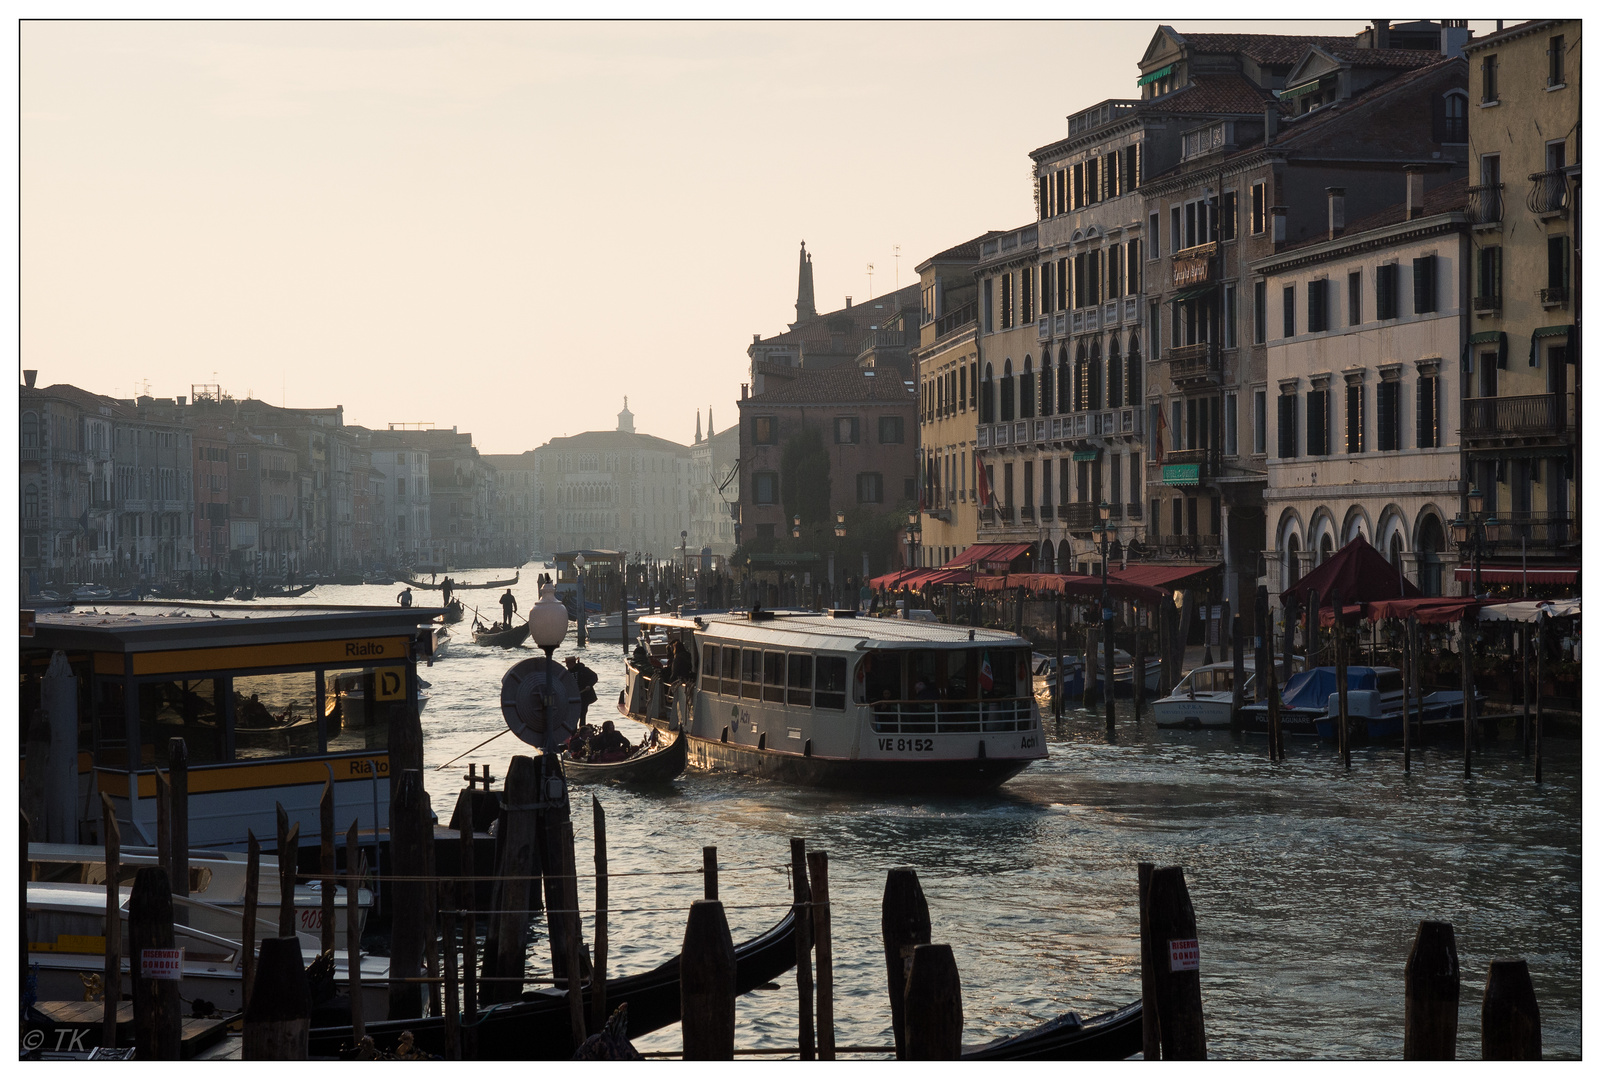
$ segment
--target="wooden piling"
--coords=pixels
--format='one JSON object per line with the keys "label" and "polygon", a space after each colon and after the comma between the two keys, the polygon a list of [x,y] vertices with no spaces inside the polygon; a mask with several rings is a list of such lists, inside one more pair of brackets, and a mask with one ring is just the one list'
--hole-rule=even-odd
{"label": "wooden piling", "polygon": [[[597,1033],[601,1031],[607,1019],[606,985],[609,947],[609,887],[606,825],[604,811],[596,796],[592,795],[595,872],[595,927],[594,956],[590,995],[591,1007],[591,1029]],[[715,848],[711,848],[712,857],[713,872],[715,876]]]}
{"label": "wooden piling", "polygon": [[951,948],[948,944],[921,944],[914,947],[905,993],[906,1054],[908,1060],[955,1060],[960,1057],[963,1014],[959,974]]}
{"label": "wooden piling", "polygon": [[1451,923],[1425,920],[1421,922],[1405,966],[1405,1026],[1403,1055],[1405,1060],[1455,1060],[1460,990],[1460,971]]}
{"label": "wooden piling", "polygon": [[812,923],[816,952],[816,1028],[818,1061],[835,1061],[831,916],[829,892],[828,855],[826,851],[808,852],[809,885],[812,893]]}
{"label": "wooden piling", "polygon": [[[117,1006],[122,1000],[122,874],[122,826],[117,825],[117,813],[106,792],[101,792],[101,835],[106,838],[106,970],[102,979],[106,992],[106,1015],[101,1022],[101,1046],[117,1046]],[[21,876],[24,895],[21,912],[27,913],[27,874]],[[22,859],[27,859],[27,837],[22,839]],[[27,957],[25,941],[23,956]]]}
{"label": "wooden piling", "polygon": [[1265,701],[1266,675],[1274,660],[1272,644],[1270,613],[1266,586],[1258,586],[1254,611],[1255,644],[1256,701]]}
{"label": "wooden piling", "polygon": [[298,938],[291,936],[265,939],[262,943],[260,963],[256,973],[256,985],[243,1019],[242,1056],[244,1060],[306,1060],[308,1056],[311,1006],[311,997]]}
{"label": "wooden piling", "polygon": [[422,975],[425,943],[431,929],[425,902],[426,887],[422,881],[405,879],[423,876],[427,866],[422,848],[432,840],[424,828],[423,808],[425,804],[421,773],[415,769],[402,770],[393,792],[390,811],[390,869],[395,878],[388,891],[392,909],[390,977],[388,1019],[410,1019],[422,1016],[422,998],[416,982],[408,982]]}
{"label": "wooden piling", "polygon": [[718,884],[717,848],[713,846],[704,846],[703,851],[703,873],[704,899],[715,900],[719,899]]}
{"label": "wooden piling", "polygon": [[[529,755],[513,756],[504,781],[505,796],[502,835],[502,856],[492,894],[482,970],[485,980],[519,978],[524,972],[530,891],[537,887],[532,880],[537,852],[537,809],[541,794],[539,761]],[[519,983],[484,981],[478,993],[485,1005],[518,999],[521,987]],[[559,901],[546,905],[552,909],[562,906]],[[552,923],[557,916],[553,910],[547,914]]]}
{"label": "wooden piling", "polygon": [[1106,731],[1114,734],[1116,721],[1115,664],[1115,647],[1114,619],[1110,613],[1113,609],[1109,605],[1101,611],[1103,632],[1104,666],[1103,687],[1102,692],[1104,700]]}
{"label": "wooden piling", "polygon": [[[169,810],[170,879],[174,894],[186,898],[190,895],[188,821],[188,756],[186,743],[180,736],[169,739],[168,752],[169,776],[171,804]],[[175,910],[175,921],[184,922],[185,918],[181,910]]]}
{"label": "wooden piling", "polygon": [[1270,661],[1265,669],[1266,685],[1266,698],[1268,722],[1268,741],[1271,761],[1282,762],[1284,757],[1282,737],[1282,723],[1281,704],[1278,681],[1278,665],[1273,662],[1270,652]]}
{"label": "wooden piling", "polygon": [[1063,600],[1058,596],[1055,606],[1055,661],[1052,691],[1052,705],[1054,718],[1059,724],[1062,719],[1063,707],[1063,695],[1061,691],[1062,665],[1063,651],[1062,647],[1063,631]]}
{"label": "wooden piling", "polygon": [[257,951],[256,940],[256,930],[258,914],[261,849],[260,843],[252,831],[247,829],[247,857],[241,945],[243,950],[241,995],[243,1006],[248,1006],[251,989],[253,985]]}
{"label": "wooden piling", "polygon": [[147,950],[174,950],[175,941],[170,880],[166,870],[159,866],[146,866],[137,871],[128,907],[130,973],[132,982],[135,1044],[139,1061],[180,1059],[182,1011],[178,981],[153,978],[145,974],[143,964]]}
{"label": "wooden piling", "polygon": [[1531,689],[1529,682],[1529,661],[1531,652],[1530,627],[1523,626],[1518,629],[1521,656],[1520,679],[1520,696],[1522,700],[1522,709],[1520,735],[1523,756],[1527,759],[1530,755]]}
{"label": "wooden piling", "polygon": [[1154,864],[1140,861],[1137,865],[1141,974],[1142,1024],[1142,1049],[1144,1061],[1160,1060],[1159,1008],[1155,986],[1154,951],[1151,938],[1149,910],[1149,893]]}
{"label": "wooden piling", "polygon": [[584,1013],[583,968],[580,960],[581,918],[578,899],[574,834],[571,820],[564,820],[561,825],[561,852],[562,856],[566,918],[569,931],[565,938],[567,999],[569,1007],[570,1027],[574,1050],[582,1045],[587,1036]]}
{"label": "wooden piling", "polygon": [[365,869],[365,855],[358,850],[358,823],[353,821],[346,834],[345,845],[346,861],[347,927],[346,940],[348,984],[353,1040],[358,1046],[364,1034],[364,1016],[363,1011],[358,897]]}
{"label": "wooden piling", "polygon": [[1459,625],[1460,676],[1463,701],[1464,778],[1472,776],[1474,703],[1473,698],[1473,677],[1469,634],[1471,615],[1464,614]]}
{"label": "wooden piling", "polygon": [[888,870],[881,908],[881,931],[884,944],[892,1025],[897,1058],[904,1060],[906,1056],[904,1017],[905,990],[914,947],[931,941],[931,925],[928,907],[915,870],[902,867]]}
{"label": "wooden piling", "polygon": [[[477,994],[476,883],[459,891],[457,900],[463,911],[462,934],[462,1005],[467,1024],[462,1033],[462,1052],[466,1060],[476,1060],[476,1038]],[[476,876],[475,848],[473,824],[470,816],[461,823],[459,834],[459,865],[462,876]]]}
{"label": "wooden piling", "polygon": [[1540,1060],[1542,1055],[1540,1014],[1527,962],[1521,959],[1491,961],[1481,1011],[1482,1055],[1483,1060]]}
{"label": "wooden piling", "polygon": [[1246,645],[1245,620],[1243,615],[1234,615],[1231,620],[1232,668],[1233,674],[1230,722],[1232,726],[1238,722],[1240,711],[1245,703],[1244,688],[1246,680],[1245,665],[1245,651]]}
{"label": "wooden piling", "polygon": [[1098,632],[1098,625],[1086,623],[1082,658],[1083,662],[1083,679],[1082,708],[1087,711],[1091,710],[1096,702],[1096,685],[1099,671]]}
{"label": "wooden piling", "polygon": [[[1535,783],[1539,784],[1543,782],[1543,711],[1544,693],[1540,693],[1536,698],[1534,740]],[[1537,690],[1543,684],[1543,657],[1546,640],[1545,616],[1541,613],[1536,615],[1535,663],[1536,663],[1535,686]]]}
{"label": "wooden piling", "polygon": [[[1338,714],[1336,718],[1337,744],[1345,768],[1350,769],[1350,750],[1351,734],[1350,727],[1347,646],[1346,636],[1340,620],[1342,605],[1340,592],[1335,589],[1330,598],[1335,619],[1331,641],[1336,671]],[[1309,614],[1309,622],[1320,621],[1320,612],[1314,611]]]}
{"label": "wooden piling", "polygon": [[1412,698],[1415,693],[1419,699],[1419,708],[1421,712],[1421,693],[1413,680],[1412,657],[1412,618],[1410,615],[1402,624],[1402,655],[1401,664],[1402,686],[1402,704],[1401,717],[1403,741],[1404,772],[1410,775],[1411,763]]}
{"label": "wooden piling", "polygon": [[169,871],[169,880],[171,867],[171,831],[170,827],[171,795],[170,777],[158,767],[155,771],[156,830],[157,864]]}
{"label": "wooden piling", "polygon": [[1161,1049],[1164,1060],[1205,1060],[1207,1055],[1199,969],[1199,950],[1195,916],[1181,866],[1155,868],[1151,873],[1148,906]]}
{"label": "wooden piling", "polygon": [[1134,718],[1137,724],[1142,721],[1145,713],[1147,688],[1146,684],[1148,659],[1146,630],[1140,623],[1140,611],[1135,613],[1133,670],[1134,674],[1133,697]]}
{"label": "wooden piling", "polygon": [[295,925],[294,893],[298,856],[299,824],[290,827],[285,809],[281,803],[276,803],[277,854],[280,895],[278,937],[292,937],[296,934]]}
{"label": "wooden piling", "polygon": [[[319,803],[320,829],[319,865],[321,897],[321,929],[320,944],[322,952],[331,954],[336,948],[336,907],[337,875],[333,785],[330,765],[330,776],[325,782]],[[347,905],[347,919],[354,916],[355,909],[353,903]]]}
{"label": "wooden piling", "polygon": [[[446,1055],[447,1060],[461,1060],[461,1018],[459,994],[457,958],[457,932],[459,919],[454,904],[456,889],[455,883],[447,881],[441,884],[444,900],[441,911],[444,977],[445,981],[444,1008]],[[471,889],[471,882],[461,882],[461,889]]]}
{"label": "wooden piling", "polygon": [[799,1060],[806,1061],[814,1060],[813,985],[811,961],[812,943],[810,911],[811,897],[807,867],[805,839],[791,838],[791,871],[793,883],[793,900],[796,925],[796,964],[798,1007],[798,1038]]}
{"label": "wooden piling", "polygon": [[734,1050],[736,971],[734,947],[721,901],[698,900],[691,903],[680,959],[682,1056],[684,1060],[732,1060]]}
{"label": "wooden piling", "polygon": [[1320,665],[1321,643],[1320,611],[1322,599],[1317,589],[1309,589],[1307,595],[1305,622],[1306,658],[1309,669]]}

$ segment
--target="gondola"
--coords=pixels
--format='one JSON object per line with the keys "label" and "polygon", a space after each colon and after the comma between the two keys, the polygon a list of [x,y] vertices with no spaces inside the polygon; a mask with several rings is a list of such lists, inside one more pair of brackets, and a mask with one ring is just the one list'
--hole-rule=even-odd
{"label": "gondola", "polygon": [[[520,580],[520,569],[513,578],[481,583],[457,582],[452,582],[452,591],[505,588],[517,585]],[[425,583],[403,575],[398,575],[396,579],[413,588],[433,590],[440,590],[443,586],[442,582]]]}
{"label": "gondola", "polygon": [[1022,1033],[963,1050],[961,1060],[1123,1060],[1142,1051],[1142,1002],[1138,1000],[1118,1009],[1086,1018],[1070,1012]]}
{"label": "gondola", "polygon": [[[472,1025],[479,1060],[568,1059],[574,1052],[566,990],[543,989],[524,993],[521,1000],[481,1009]],[[628,1002],[628,1035],[633,1038],[665,1027],[680,1020],[679,957],[675,957],[645,973],[606,980],[606,999],[609,1009]],[[736,947],[736,994],[744,995],[789,970],[795,965],[794,914],[789,911],[777,924],[760,935]],[[393,1050],[402,1032],[411,1031],[417,1048],[432,1054],[445,1054],[445,1018],[427,1018],[366,1022],[365,1031],[379,1050]],[[352,1055],[351,1027],[347,1025],[311,1028],[309,1053],[314,1056]]]}
{"label": "gondola", "polygon": [[490,628],[473,630],[474,644],[486,646],[496,646],[508,648],[518,646],[529,636],[530,625],[526,622],[507,628],[500,628],[500,623],[496,623]]}
{"label": "gondola", "polygon": [[274,587],[260,590],[256,595],[260,598],[292,598],[302,596],[308,593],[316,587],[317,583],[311,583],[295,587]]}
{"label": "gondola", "polygon": [[465,609],[463,604],[460,600],[452,599],[449,604],[445,605],[445,614],[441,617],[443,622],[447,624],[453,624],[461,621],[464,616]]}
{"label": "gondola", "polygon": [[562,755],[563,771],[568,780],[579,783],[601,783],[612,782],[636,785],[667,783],[682,773],[687,765],[688,739],[681,733],[673,733],[659,748],[621,761],[608,763],[595,763],[573,760],[564,751]]}

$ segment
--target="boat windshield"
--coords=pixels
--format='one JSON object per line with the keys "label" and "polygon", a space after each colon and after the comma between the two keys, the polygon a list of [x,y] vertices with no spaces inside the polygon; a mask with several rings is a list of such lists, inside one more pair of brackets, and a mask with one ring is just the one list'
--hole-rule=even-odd
{"label": "boat windshield", "polygon": [[985,649],[965,649],[869,650],[857,666],[855,699],[859,704],[891,700],[966,700],[1026,697],[1030,683],[1030,651],[1014,648]]}

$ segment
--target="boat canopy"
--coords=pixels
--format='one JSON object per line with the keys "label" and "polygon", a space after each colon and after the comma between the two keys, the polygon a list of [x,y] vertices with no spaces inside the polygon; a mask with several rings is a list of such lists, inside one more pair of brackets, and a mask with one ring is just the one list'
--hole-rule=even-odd
{"label": "boat canopy", "polygon": [[[1282,697],[1285,705],[1292,708],[1325,708],[1330,695],[1338,692],[1338,682],[1334,667],[1319,667],[1293,675],[1285,685]],[[1349,666],[1347,670],[1347,690],[1369,690],[1377,688],[1377,669],[1371,667]]]}

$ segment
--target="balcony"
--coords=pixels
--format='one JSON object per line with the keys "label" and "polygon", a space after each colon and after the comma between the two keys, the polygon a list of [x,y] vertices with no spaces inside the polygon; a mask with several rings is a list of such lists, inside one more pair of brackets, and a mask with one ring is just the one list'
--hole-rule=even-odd
{"label": "balcony", "polygon": [[976,445],[980,448],[988,448],[992,443],[992,430],[990,425],[984,424],[980,424],[977,428]]}
{"label": "balcony", "polygon": [[1035,507],[1026,505],[1021,508],[1021,523],[1026,524],[1034,524],[1036,519]]}
{"label": "balcony", "polygon": [[1535,438],[1555,438],[1563,436],[1574,427],[1574,394],[1541,394],[1513,397],[1467,398],[1462,401],[1463,411],[1462,434],[1465,441],[1491,445],[1497,445]]}
{"label": "balcony", "polygon": [[1220,548],[1220,537],[1215,534],[1148,535],[1145,542],[1148,547],[1158,549],[1159,554],[1163,552],[1182,557],[1194,557],[1215,556]]}
{"label": "balcony", "polygon": [[1052,335],[1052,318],[1049,314],[1040,318],[1037,323],[1038,340],[1042,342],[1049,341]]}
{"label": "balcony", "polygon": [[1498,183],[1469,187],[1467,212],[1470,222],[1477,227],[1495,227],[1501,224],[1504,212],[1503,185]]}
{"label": "balcony", "polygon": [[1126,503],[1126,518],[1130,520],[1140,520],[1143,516],[1143,508],[1141,503],[1135,502]]}
{"label": "balcony", "polygon": [[978,512],[978,517],[980,524],[987,525],[993,525],[996,521],[996,510],[992,507],[981,507]]}
{"label": "balcony", "polygon": [[936,337],[942,337],[965,325],[976,321],[977,307],[977,301],[973,300],[940,318],[936,322]]}
{"label": "balcony", "polygon": [[1570,513],[1539,513],[1527,511],[1497,512],[1500,525],[1498,541],[1503,554],[1520,551],[1525,542],[1531,551],[1539,549],[1556,549],[1579,544],[1580,528],[1578,518]]}
{"label": "balcony", "polygon": [[876,349],[906,348],[908,335],[904,330],[892,330],[879,328],[870,330],[862,336],[859,343],[858,356]]}
{"label": "balcony", "polygon": [[1053,520],[1055,516],[1055,507],[1049,504],[1038,507],[1039,519],[1042,523]]}
{"label": "balcony", "polygon": [[1472,301],[1472,309],[1476,315],[1492,315],[1498,313],[1502,306],[1502,296],[1497,293],[1492,295],[1482,296],[1475,296]]}
{"label": "balcony", "polygon": [[1568,303],[1570,296],[1570,290],[1564,286],[1555,288],[1541,288],[1540,293],[1540,304],[1545,308],[1563,306]]}
{"label": "balcony", "polygon": [[1060,517],[1065,526],[1071,531],[1092,530],[1100,521],[1098,502],[1079,501],[1058,507]]}
{"label": "balcony", "polygon": [[1569,205],[1568,179],[1562,170],[1549,170],[1530,174],[1529,179],[1531,184],[1527,199],[1527,206],[1532,213],[1543,217],[1566,216]]}
{"label": "balcony", "polygon": [[1196,382],[1215,382],[1217,375],[1217,357],[1210,343],[1202,342],[1197,344],[1177,346],[1168,349],[1165,358],[1170,365],[1171,376],[1175,383]]}

